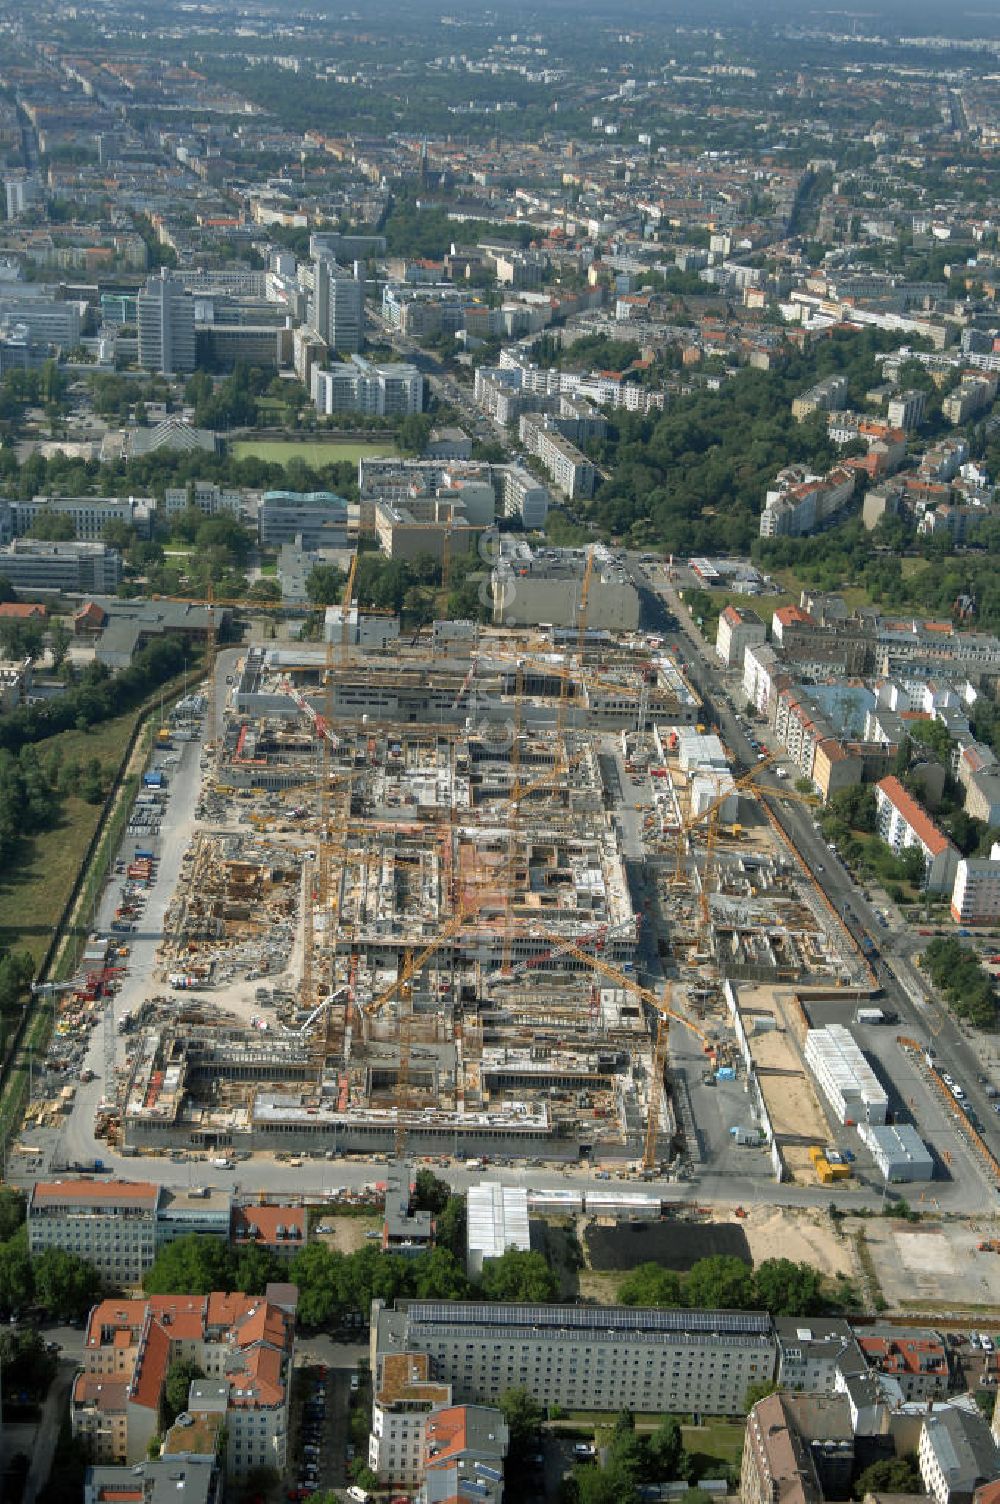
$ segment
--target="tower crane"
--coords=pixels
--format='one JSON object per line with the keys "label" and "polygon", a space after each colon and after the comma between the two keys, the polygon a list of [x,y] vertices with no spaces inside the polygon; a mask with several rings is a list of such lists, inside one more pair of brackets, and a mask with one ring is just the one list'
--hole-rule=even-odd
{"label": "tower crane", "polygon": [[[663,999],[602,958],[573,945],[565,947],[565,952],[639,998],[652,1010],[656,1021],[652,1057],[652,1068],[647,1125],[642,1163],[645,1170],[654,1168],[664,1087],[663,1082],[671,1020],[681,1024],[702,1041],[706,1053],[714,1057],[718,1046],[707,1033],[670,1005],[671,988],[668,982]],[[562,944],[562,937],[542,936],[556,944]]]}
{"label": "tower crane", "polygon": [[733,781],[730,787],[715,797],[700,813],[688,816],[679,826],[677,832],[675,882],[679,884],[684,882],[683,864],[684,846],[685,838],[707,821],[717,818],[718,811],[732,793],[748,787],[775,759],[775,754],[768,754],[750,770]]}
{"label": "tower crane", "polygon": [[[582,581],[577,620],[577,652],[578,674],[582,675],[590,590],[593,573],[595,552],[592,546],[587,551],[586,562]],[[557,732],[562,735],[570,674],[569,672],[562,677],[557,715]]]}

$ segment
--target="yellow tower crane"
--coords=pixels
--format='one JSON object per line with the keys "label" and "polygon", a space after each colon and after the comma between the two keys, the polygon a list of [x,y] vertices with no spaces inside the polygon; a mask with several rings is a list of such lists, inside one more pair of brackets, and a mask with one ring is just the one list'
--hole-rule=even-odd
{"label": "yellow tower crane", "polygon": [[670,1019],[680,1023],[703,1042],[706,1053],[714,1056],[717,1046],[705,1031],[671,1006],[671,990],[669,982],[662,998],[601,957],[572,945],[566,945],[561,936],[544,935],[539,937],[559,947],[563,953],[576,959],[640,999],[650,1007],[656,1020],[652,1057],[649,1108],[643,1158],[643,1169],[654,1168],[663,1095],[663,1079],[666,1062]]}

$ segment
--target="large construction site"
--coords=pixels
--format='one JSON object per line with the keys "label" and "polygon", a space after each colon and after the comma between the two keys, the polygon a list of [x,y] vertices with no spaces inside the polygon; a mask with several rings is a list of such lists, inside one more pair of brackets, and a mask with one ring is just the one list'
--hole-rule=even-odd
{"label": "large construction site", "polygon": [[[736,779],[718,739],[704,732],[697,694],[654,638],[585,633],[583,607],[577,632],[484,630],[447,622],[392,649],[353,612],[331,610],[324,643],[249,648],[239,661],[220,725],[207,728],[200,797],[144,1005],[119,1022],[116,1092],[102,1103],[106,1131],[129,1152],[195,1149],[221,1154],[283,1151],[319,1155],[409,1152],[528,1160],[616,1162],[650,1173],[685,1176],[706,1152],[696,1099],[702,1087],[739,1081],[747,1067],[722,982],[863,984],[863,962],[755,802],[752,774]],[[722,1134],[765,1165],[769,1148],[742,1091]]]}

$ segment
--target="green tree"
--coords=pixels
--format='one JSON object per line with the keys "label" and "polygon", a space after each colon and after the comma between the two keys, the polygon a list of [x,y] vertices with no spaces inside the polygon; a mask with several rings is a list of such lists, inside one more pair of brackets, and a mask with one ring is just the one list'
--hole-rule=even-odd
{"label": "green tree", "polygon": [[756,1269],[753,1280],[755,1291],[754,1304],[775,1316],[805,1316],[819,1314],[824,1307],[821,1277],[816,1269],[805,1263],[797,1263],[784,1258],[764,1260]]}
{"label": "green tree", "polygon": [[643,1263],[628,1274],[619,1286],[618,1298],[621,1303],[629,1306],[680,1307],[683,1303],[680,1277],[676,1272],[655,1263]]}
{"label": "green tree", "polygon": [[11,1239],[26,1222],[26,1198],[23,1192],[9,1186],[2,1186],[0,1190],[0,1244]]}
{"label": "green tree", "polygon": [[83,1317],[95,1302],[101,1291],[101,1280],[93,1265],[76,1255],[59,1248],[52,1247],[45,1250],[33,1259],[32,1266],[36,1301],[51,1317],[64,1320],[74,1320]]}
{"label": "green tree", "polygon": [[543,1414],[540,1405],[525,1387],[516,1387],[504,1391],[500,1398],[499,1407],[507,1424],[510,1435],[509,1455],[515,1466],[522,1465],[528,1451],[534,1448],[542,1424]]}
{"label": "green tree", "polygon": [[72,640],[72,634],[63,619],[59,617],[53,621],[49,632],[49,647],[52,659],[53,668],[57,673],[66,659]]}
{"label": "green tree", "polygon": [[418,456],[422,455],[427,445],[433,423],[431,417],[425,414],[412,414],[403,418],[399,425],[396,435],[397,444],[402,452]]}
{"label": "green tree", "polygon": [[853,1497],[858,1500],[863,1499],[867,1493],[918,1494],[922,1491],[921,1475],[916,1456],[912,1454],[879,1460],[871,1464],[859,1474],[854,1483]]}
{"label": "green tree", "polygon": [[234,1288],[231,1278],[232,1268],[227,1244],[223,1239],[191,1234],[164,1246],[146,1273],[143,1284],[147,1294],[174,1294],[179,1293],[206,1294],[216,1290],[228,1290]]}
{"label": "green tree", "polygon": [[306,579],[305,586],[307,596],[313,607],[326,607],[340,603],[345,585],[345,575],[338,567],[330,565],[320,564],[313,567]]}
{"label": "green tree", "polygon": [[203,1371],[193,1359],[177,1359],[168,1368],[164,1384],[164,1405],[167,1425],[172,1424],[177,1415],[186,1409],[191,1382],[205,1376]]}
{"label": "green tree", "polygon": [[326,1325],[341,1307],[340,1284],[340,1267],[344,1257],[321,1243],[315,1242],[301,1250],[292,1261],[290,1273],[299,1290],[297,1318],[304,1328],[317,1328]]}
{"label": "green tree", "polygon": [[697,1261],[693,1266],[685,1283],[684,1291],[686,1304],[695,1308],[722,1309],[745,1309],[753,1307],[755,1292],[752,1272],[744,1262],[735,1256],[717,1255]]}
{"label": "green tree", "polygon": [[554,1301],[558,1292],[558,1282],[554,1272],[542,1254],[537,1252],[510,1249],[498,1258],[485,1260],[481,1282],[482,1293],[488,1300],[541,1303]]}
{"label": "green tree", "polygon": [[760,1401],[777,1392],[779,1386],[775,1380],[760,1380],[748,1386],[744,1398],[744,1407],[747,1413]]}
{"label": "green tree", "polygon": [[22,1392],[35,1399],[44,1398],[56,1373],[57,1359],[47,1351],[44,1340],[38,1331],[23,1326],[0,1331],[0,1367],[2,1371],[5,1396]]}
{"label": "green tree", "polygon": [[419,1299],[446,1300],[466,1300],[472,1291],[463,1266],[448,1248],[435,1247],[412,1261],[412,1279],[413,1295]]}
{"label": "green tree", "polygon": [[688,1464],[680,1424],[675,1416],[665,1416],[648,1440],[652,1475],[657,1480],[675,1480],[686,1475]]}
{"label": "green tree", "polygon": [[39,540],[50,541],[65,541],[74,540],[76,533],[72,518],[66,513],[59,512],[44,506],[37,513],[27,529],[28,535]]}
{"label": "green tree", "polygon": [[430,1169],[422,1168],[416,1173],[413,1198],[414,1206],[418,1209],[429,1211],[436,1216],[443,1211],[450,1197],[451,1193],[448,1183],[433,1173]]}
{"label": "green tree", "polygon": [[446,1247],[459,1259],[464,1258],[466,1248],[467,1206],[465,1196],[452,1194],[436,1220],[436,1233],[438,1245]]}
{"label": "green tree", "polygon": [[243,1478],[238,1493],[244,1504],[253,1504],[258,1499],[272,1494],[280,1481],[280,1475],[274,1467],[267,1465],[258,1465],[248,1470]]}
{"label": "green tree", "polygon": [[34,1292],[34,1283],[31,1260],[26,1244],[26,1237],[21,1234],[0,1245],[0,1315],[7,1317],[24,1312],[31,1303]]}

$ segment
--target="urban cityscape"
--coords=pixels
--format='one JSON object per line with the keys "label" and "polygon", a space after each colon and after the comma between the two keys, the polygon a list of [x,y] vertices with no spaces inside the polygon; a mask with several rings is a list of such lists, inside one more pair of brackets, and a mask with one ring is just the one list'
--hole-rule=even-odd
{"label": "urban cityscape", "polygon": [[0,1500],[39,1504],[1000,1504],[1000,11],[893,0],[872,10],[808,9],[775,0],[597,6],[586,0],[283,6],[272,0],[0,1]]}

